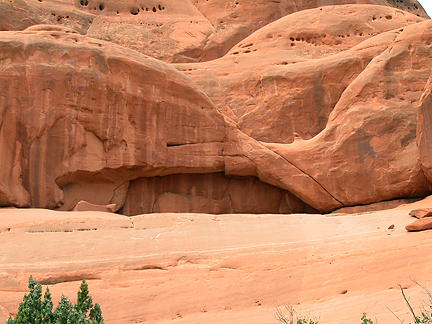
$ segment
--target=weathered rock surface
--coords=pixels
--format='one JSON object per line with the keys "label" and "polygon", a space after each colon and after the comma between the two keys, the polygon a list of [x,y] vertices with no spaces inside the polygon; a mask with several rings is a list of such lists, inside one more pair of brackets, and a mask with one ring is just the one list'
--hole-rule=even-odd
{"label": "weathered rock surface", "polygon": [[[0,141],[3,165],[11,167],[1,169],[2,186],[1,191],[1,205],[29,206],[51,208],[63,206],[70,210],[80,199],[99,204],[117,203],[121,207],[124,201],[129,179],[144,176],[177,173],[181,170],[194,170],[200,172],[224,170],[214,161],[221,157],[205,156],[202,162],[193,159],[183,147],[188,145],[209,142],[216,147],[225,141],[225,126],[223,118],[211,102],[196,86],[193,82],[171,67],[155,60],[105,42],[98,42],[67,30],[59,31],[42,26],[22,32],[1,32],[0,45],[2,56],[0,71],[0,106],[2,118]],[[89,200],[89,192],[96,192],[101,200]],[[182,161],[177,162],[177,153],[189,164],[182,169]]]}
{"label": "weathered rock surface", "polygon": [[333,0],[309,1],[289,0],[273,1],[269,0],[247,1],[217,0],[208,1],[204,0],[149,0],[145,1],[87,0],[46,0],[42,1],[18,0],[0,0],[0,30],[22,30],[34,24],[55,24],[68,26],[84,34],[100,39],[107,40],[168,62],[194,62],[213,59],[223,56],[230,48],[261,27],[291,13],[320,6],[347,4],[374,4],[398,8],[422,17],[427,18],[426,13],[416,0],[392,1],[378,0]]}
{"label": "weathered rock surface", "polygon": [[[93,301],[100,304],[106,324],[129,323],[180,323],[273,323],[276,307],[289,303],[303,314],[319,315],[320,322],[334,324],[358,322],[364,312],[380,323],[391,323],[395,320],[388,307],[406,322],[413,321],[398,288],[398,283],[407,288],[405,292],[416,310],[424,296],[409,278],[414,278],[427,287],[431,288],[432,259],[427,257],[432,245],[432,238],[429,232],[412,234],[405,231],[404,226],[410,221],[409,210],[420,208],[415,205],[408,205],[403,209],[357,215],[332,216],[316,215],[224,215],[186,214],[154,214],[132,217],[100,212],[59,212],[43,210],[0,209],[0,322],[4,323],[9,314],[15,314],[27,288],[27,281],[30,274],[49,287],[56,304],[62,293],[75,301],[81,278],[86,277]],[[394,229],[387,229],[391,223],[395,225]]]}
{"label": "weathered rock surface", "polygon": [[[389,39],[388,48],[372,60],[358,78],[350,84],[343,94],[329,117],[326,127],[319,135],[308,141],[299,140],[290,145],[267,144],[293,163],[314,178],[346,206],[348,200],[355,205],[373,202],[378,196],[382,200],[420,195],[425,194],[429,189],[429,185],[417,161],[417,147],[415,141],[417,106],[429,73],[428,70],[431,63],[430,45],[432,41],[432,33],[430,20],[396,31],[383,34],[381,40]],[[309,156],[315,156],[314,164],[309,163]],[[364,43],[356,48],[361,49]],[[346,173],[350,169],[356,171]]]}
{"label": "weathered rock surface", "polygon": [[422,169],[429,181],[432,181],[432,74],[428,81],[421,99],[420,106],[419,106],[417,119],[418,121],[417,134],[418,158],[420,162]]}
{"label": "weathered rock surface", "polygon": [[[356,80],[372,59],[386,50],[396,37],[395,32],[375,37],[387,31],[399,29],[424,21],[423,19],[403,11],[388,7],[367,5],[347,5],[345,6],[331,6],[302,11],[285,17],[259,30],[232,48],[226,56],[218,60],[196,64],[179,64],[175,66],[198,83],[198,84],[224,114],[236,121],[243,132],[260,141],[275,143],[292,143],[297,133],[301,139],[311,139],[325,128],[330,114],[349,85]],[[416,101],[421,93],[416,87]],[[426,74],[427,62],[421,68]],[[424,74],[419,82],[424,87]],[[418,60],[427,59],[420,56]]]}

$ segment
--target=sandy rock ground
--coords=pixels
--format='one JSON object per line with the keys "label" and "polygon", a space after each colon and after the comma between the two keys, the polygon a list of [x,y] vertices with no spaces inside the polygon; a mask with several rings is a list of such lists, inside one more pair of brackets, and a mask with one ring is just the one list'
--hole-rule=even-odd
{"label": "sandy rock ground", "polygon": [[398,287],[402,286],[415,307],[419,307],[421,299],[427,299],[411,278],[432,289],[432,259],[430,255],[432,244],[432,231],[408,233],[403,227],[414,219],[407,214],[412,209],[431,206],[432,202],[430,198],[390,210],[352,214],[311,215],[305,214],[283,215],[269,215],[150,214],[131,217],[100,212],[63,212],[33,209],[0,209],[0,323],[5,322],[9,313],[14,314],[27,289],[26,285],[29,274],[49,287],[56,303],[62,293],[74,301],[82,276],[88,280],[91,295],[101,306],[106,323],[278,323],[274,318],[276,307],[289,303],[303,314],[319,316],[321,323],[359,323],[363,312],[380,323],[399,323],[390,310],[408,323],[411,319]]}

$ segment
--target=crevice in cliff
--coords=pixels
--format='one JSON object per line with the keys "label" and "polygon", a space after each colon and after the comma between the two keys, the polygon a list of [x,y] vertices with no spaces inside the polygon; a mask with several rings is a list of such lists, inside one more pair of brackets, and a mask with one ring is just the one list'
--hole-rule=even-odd
{"label": "crevice in cliff", "polygon": [[323,186],[314,178],[309,174],[294,164],[286,158],[280,154],[272,150],[271,151],[280,157],[288,163],[294,167],[307,176],[312,180],[321,188],[333,199],[337,202],[343,207],[345,205],[335,197]]}

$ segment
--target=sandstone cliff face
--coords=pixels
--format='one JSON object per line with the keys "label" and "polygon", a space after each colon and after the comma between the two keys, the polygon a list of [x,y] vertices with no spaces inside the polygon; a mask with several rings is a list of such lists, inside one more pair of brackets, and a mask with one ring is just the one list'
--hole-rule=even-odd
{"label": "sandstone cliff face", "polygon": [[[115,210],[130,215],[154,212],[259,213],[329,212],[342,207],[396,199],[423,196],[430,192],[428,113],[430,86],[426,87],[431,67],[432,21],[420,17],[424,11],[414,2],[396,2],[394,6],[408,5],[414,14],[389,6],[378,6],[379,1],[314,8],[318,5],[340,2],[311,3],[304,7],[294,1],[234,3],[223,1],[201,2],[149,2],[136,8],[129,2],[52,2],[47,0],[40,3],[0,2],[8,15],[0,29],[22,29],[39,21],[52,24],[31,26],[23,31],[0,31],[0,152],[4,168],[0,170],[0,205],[72,210],[79,201],[100,205],[115,205]],[[203,61],[221,57],[207,62],[168,64],[113,43],[119,43],[167,61]],[[57,14],[46,14],[48,9],[59,8]],[[96,39],[109,35],[111,42]],[[416,119],[421,98],[418,129]],[[29,13],[30,19],[22,19],[20,15]],[[222,24],[226,30],[221,38]],[[249,27],[235,29],[242,24]]]}
{"label": "sandstone cliff face", "polygon": [[[98,195],[125,201],[120,197],[126,193],[125,181],[138,176],[154,176],[180,172],[182,168],[201,172],[223,170],[218,164],[216,155],[201,162],[188,155],[188,151],[176,148],[188,144],[198,145],[203,142],[220,143],[225,142],[225,127],[223,119],[209,99],[199,90],[193,82],[174,69],[155,60],[104,42],[98,42],[67,30],[57,30],[50,27],[32,27],[23,32],[2,32],[0,44],[2,54],[1,75],[2,152],[2,159],[14,168],[2,168],[3,187],[2,205],[31,206],[46,208],[60,207],[64,192],[58,187],[65,187],[65,193],[80,191],[82,199],[88,195],[87,190],[94,191],[101,187],[105,188]],[[13,195],[14,191],[22,195]]]}

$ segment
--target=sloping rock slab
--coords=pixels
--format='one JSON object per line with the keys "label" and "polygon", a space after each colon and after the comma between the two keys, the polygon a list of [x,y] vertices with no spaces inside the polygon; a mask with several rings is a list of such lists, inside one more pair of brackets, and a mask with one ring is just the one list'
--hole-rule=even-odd
{"label": "sloping rock slab", "polygon": [[428,218],[425,218],[419,219],[405,226],[406,230],[409,231],[420,231],[425,230],[432,229],[432,218],[426,217]]}

